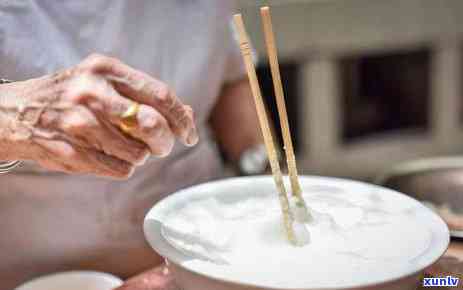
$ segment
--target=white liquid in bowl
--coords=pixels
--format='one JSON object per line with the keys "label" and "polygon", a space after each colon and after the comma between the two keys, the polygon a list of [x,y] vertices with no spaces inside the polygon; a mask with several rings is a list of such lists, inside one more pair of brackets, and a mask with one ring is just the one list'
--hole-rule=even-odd
{"label": "white liquid in bowl", "polygon": [[[203,273],[211,277],[248,284],[274,288],[291,289],[303,288],[346,287],[373,284],[412,274],[426,263],[422,258],[429,253],[435,238],[432,225],[427,224],[428,215],[434,215],[416,201],[394,192],[380,192],[362,184],[362,186],[350,188],[316,187],[305,188],[305,199],[312,212],[314,219],[307,227],[310,233],[310,243],[303,247],[294,247],[286,240],[281,222],[281,212],[276,194],[272,193],[242,194],[233,198],[216,194],[193,199],[164,212],[161,224],[162,235],[172,246],[191,258],[181,261],[181,265],[195,272]],[[437,223],[442,222],[435,216]]]}

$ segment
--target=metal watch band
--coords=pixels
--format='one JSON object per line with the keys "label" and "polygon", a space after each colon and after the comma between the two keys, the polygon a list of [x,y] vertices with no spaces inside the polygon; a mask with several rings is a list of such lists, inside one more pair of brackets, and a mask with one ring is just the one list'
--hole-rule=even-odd
{"label": "metal watch band", "polygon": [[13,81],[8,79],[0,78],[0,84],[12,83]]}
{"label": "metal watch band", "polygon": [[9,172],[22,163],[18,159],[17,161],[5,162],[0,162],[0,174],[8,173]]}
{"label": "metal watch band", "polygon": [[239,161],[239,170],[241,175],[256,175],[264,173],[269,163],[269,159],[268,159],[266,150],[264,144],[259,144],[248,149],[243,153]]}
{"label": "metal watch band", "polygon": [[[0,161],[0,174],[8,173],[9,172],[22,163],[20,162],[22,161],[16,160],[14,161]],[[10,83],[13,81],[6,79],[0,78],[0,84]]]}

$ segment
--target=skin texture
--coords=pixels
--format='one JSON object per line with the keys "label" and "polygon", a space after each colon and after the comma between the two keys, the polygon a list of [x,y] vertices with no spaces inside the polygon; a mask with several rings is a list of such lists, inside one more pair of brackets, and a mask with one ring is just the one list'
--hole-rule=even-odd
{"label": "skin texture", "polygon": [[[90,174],[121,179],[128,178],[133,172],[136,166],[143,164],[150,154],[161,157],[168,155],[171,151],[176,138],[188,146],[195,145],[198,141],[192,108],[182,103],[166,84],[128,66],[116,59],[100,55],[91,55],[75,67],[45,77],[0,86],[0,143],[4,149],[0,153],[0,160],[9,160],[18,159],[35,161],[48,170],[77,174]],[[122,115],[134,101],[141,104],[137,118],[139,126],[128,135],[119,130]]]}

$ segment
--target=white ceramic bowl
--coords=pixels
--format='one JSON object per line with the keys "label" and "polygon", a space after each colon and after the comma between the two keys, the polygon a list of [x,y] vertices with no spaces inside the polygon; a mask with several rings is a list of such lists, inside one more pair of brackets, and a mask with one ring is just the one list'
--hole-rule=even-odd
{"label": "white ceramic bowl", "polygon": [[110,290],[118,287],[124,284],[122,280],[112,275],[100,272],[84,271],[71,271],[69,272],[65,272],[57,273],[36,278],[16,288],[15,290]]}
{"label": "white ceramic bowl", "polygon": [[[232,290],[271,289],[262,285],[251,285],[237,281],[225,280],[218,277],[213,277],[211,273],[201,273],[183,266],[183,262],[192,259],[170,245],[161,234],[161,226],[167,214],[173,210],[180,208],[191,200],[209,197],[214,197],[232,202],[243,196],[253,196],[259,194],[276,194],[275,187],[271,176],[233,178],[199,185],[179,191],[158,203],[150,210],[145,219],[144,228],[146,238],[155,251],[165,257],[178,285],[184,290]],[[323,288],[327,289],[354,289],[415,290],[423,273],[424,269],[439,259],[447,249],[449,242],[449,232],[447,226],[441,218],[415,200],[403,194],[381,187],[360,182],[334,178],[301,176],[300,180],[303,190],[307,192],[314,186],[337,190],[347,190],[353,192],[360,190],[366,190],[382,195],[396,195],[398,202],[406,202],[416,206],[420,221],[429,229],[432,236],[428,250],[414,260],[413,265],[406,271],[397,276],[385,275],[389,278],[379,281],[370,281],[360,285],[352,285],[342,288]],[[296,290],[312,290],[319,289],[307,284],[307,288]]]}

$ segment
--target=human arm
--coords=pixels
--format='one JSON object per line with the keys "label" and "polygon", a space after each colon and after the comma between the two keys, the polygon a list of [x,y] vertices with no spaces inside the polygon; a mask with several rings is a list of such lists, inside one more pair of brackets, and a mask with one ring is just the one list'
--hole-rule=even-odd
{"label": "human arm", "polygon": [[[170,153],[176,138],[180,139],[186,146],[194,145],[198,140],[192,109],[181,102],[166,84],[128,66],[116,59],[100,55],[91,55],[76,66],[45,77],[0,85],[0,160],[33,160],[49,170],[78,174],[91,174],[116,178],[126,178],[131,175],[136,166],[142,164],[149,154],[161,157]],[[119,128],[121,117],[134,102],[141,103],[140,109],[137,115],[138,126],[128,134],[123,133]]]}
{"label": "human arm", "polygon": [[218,142],[230,160],[236,163],[246,150],[263,143],[261,132],[257,117],[250,87],[248,80],[245,77],[229,84],[225,85],[219,98],[211,114],[210,124]]}

